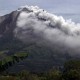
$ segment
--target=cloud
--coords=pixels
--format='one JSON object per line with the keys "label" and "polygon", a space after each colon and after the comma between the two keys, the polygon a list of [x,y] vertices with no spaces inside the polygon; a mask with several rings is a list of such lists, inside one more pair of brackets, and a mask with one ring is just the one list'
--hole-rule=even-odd
{"label": "cloud", "polygon": [[21,12],[18,18],[17,23],[17,28],[15,29],[15,33],[16,37],[22,40],[22,42],[25,36],[26,38],[27,31],[30,29],[32,29],[34,33],[39,35],[43,37],[44,38],[46,39],[44,40],[48,40],[52,43],[54,43],[58,45],[58,44],[67,47],[65,48],[70,48],[74,50],[75,48],[75,51],[80,52],[80,23],[75,24],[77,23],[70,21],[72,20],[66,20],[61,16],[57,16],[53,14],[51,14],[44,10],[39,8],[40,7],[34,6],[25,6],[24,8],[24,6],[20,8],[21,9],[17,11],[21,11]]}

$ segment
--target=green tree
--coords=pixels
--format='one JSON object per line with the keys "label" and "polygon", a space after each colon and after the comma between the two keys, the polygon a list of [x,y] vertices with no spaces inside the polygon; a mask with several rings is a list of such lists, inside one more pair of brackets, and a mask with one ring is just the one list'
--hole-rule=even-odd
{"label": "green tree", "polygon": [[50,70],[47,75],[47,79],[50,80],[61,80],[61,76],[62,76],[60,71],[58,70]]}
{"label": "green tree", "polygon": [[73,60],[66,62],[64,66],[63,76],[65,80],[80,80],[80,61],[78,60]]}

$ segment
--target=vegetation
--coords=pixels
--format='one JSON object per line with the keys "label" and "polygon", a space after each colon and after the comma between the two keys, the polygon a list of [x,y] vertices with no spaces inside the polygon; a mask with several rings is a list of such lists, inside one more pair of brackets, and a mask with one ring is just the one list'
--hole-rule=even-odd
{"label": "vegetation", "polygon": [[20,52],[13,55],[7,56],[3,59],[1,60],[0,61],[0,70],[1,72],[5,70],[9,67],[15,64],[15,63],[20,61],[24,59],[28,56],[28,54],[24,52]]}
{"label": "vegetation", "polygon": [[[24,70],[18,73],[14,73],[12,74],[8,73],[4,73],[0,75],[0,80],[80,80],[80,61],[78,60],[72,60],[67,62],[64,64],[64,66],[63,71],[61,71],[58,69],[52,69],[47,72],[39,74],[35,73],[31,73],[28,71]],[[18,54],[15,54],[15,56],[20,58],[20,57],[25,55],[25,52],[24,55],[20,54],[22,55]],[[9,57],[10,58],[6,61],[8,62],[9,61],[14,61]]]}
{"label": "vegetation", "polygon": [[80,80],[80,60],[72,60],[70,61],[65,63],[64,67],[63,76],[65,80]]}
{"label": "vegetation", "polygon": [[[0,58],[0,80],[80,80],[80,60],[71,60],[65,63],[63,69],[57,68],[52,69],[47,72],[43,73],[39,74],[41,73],[36,74],[38,73],[32,73],[28,71],[24,70],[20,72],[11,74],[7,72],[6,73],[6,69],[7,69],[17,63],[21,61],[27,57],[29,55],[27,53],[23,51],[17,52],[15,54],[9,55],[5,55],[4,53],[8,52],[6,51],[8,50],[4,51],[1,51],[0,53],[0,57],[1,57],[3,58]],[[2,55],[3,55],[5,56],[3,57]]]}

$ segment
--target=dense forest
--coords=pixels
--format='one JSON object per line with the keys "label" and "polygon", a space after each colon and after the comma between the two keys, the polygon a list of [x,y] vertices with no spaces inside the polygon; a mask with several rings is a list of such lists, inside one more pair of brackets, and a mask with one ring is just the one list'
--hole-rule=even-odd
{"label": "dense forest", "polygon": [[6,70],[7,68],[11,66],[17,62],[21,61],[20,60],[21,58],[21,60],[26,57],[28,56],[24,54],[26,53],[23,54],[25,55],[19,54],[20,55],[17,54],[13,56],[6,58],[4,62],[4,60],[2,61],[0,61],[0,80],[80,80],[80,60],[72,60],[65,62],[63,69],[57,68],[50,69],[50,70],[43,73],[34,73],[24,70],[21,71],[16,73],[8,73]]}
{"label": "dense forest", "polygon": [[54,67],[45,72],[41,73],[42,72],[33,72],[26,70],[25,69],[18,72],[11,72],[7,71],[8,69],[9,68],[22,61],[27,58],[29,54],[23,51],[20,51],[15,53],[11,55],[8,54],[8,55],[5,54],[10,52],[6,51],[1,51],[0,54],[0,80],[80,80],[80,60],[75,59],[66,61],[62,67],[60,66]]}

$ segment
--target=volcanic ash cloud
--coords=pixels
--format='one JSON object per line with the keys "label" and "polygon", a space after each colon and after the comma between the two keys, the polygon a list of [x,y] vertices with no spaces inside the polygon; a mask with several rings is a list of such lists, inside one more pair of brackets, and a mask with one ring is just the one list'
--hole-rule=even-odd
{"label": "volcanic ash cloud", "polygon": [[[79,50],[80,48],[80,25],[79,23],[75,24],[77,23],[70,21],[72,20],[66,20],[61,16],[57,16],[53,14],[51,14],[44,10],[39,8],[40,7],[34,6],[25,6],[21,7],[18,11],[20,11],[21,12],[18,18],[17,23],[17,28],[15,30],[15,34],[19,39],[23,40],[23,36],[27,36],[26,35],[28,29],[32,29],[35,34],[42,35],[43,38],[45,38],[45,40],[49,40],[50,42],[58,44],[63,45],[66,47],[67,47]],[[22,32],[18,37],[18,34],[21,29],[22,31]]]}

